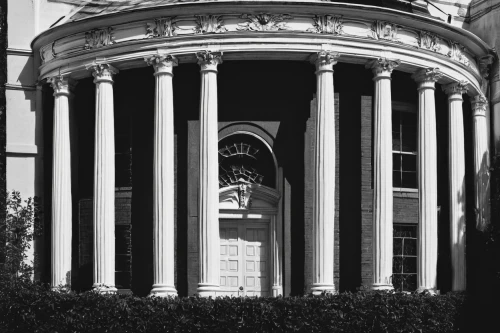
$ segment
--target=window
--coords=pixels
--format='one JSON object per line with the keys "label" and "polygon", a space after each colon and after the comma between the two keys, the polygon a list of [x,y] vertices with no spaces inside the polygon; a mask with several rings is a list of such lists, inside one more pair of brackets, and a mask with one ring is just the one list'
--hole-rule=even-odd
{"label": "window", "polygon": [[253,184],[259,184],[275,188],[275,173],[274,160],[271,153],[266,145],[259,139],[251,135],[245,134],[235,134],[222,139],[219,143],[219,187],[225,187],[242,183]]}
{"label": "window", "polygon": [[395,289],[399,291],[415,291],[417,287],[417,225],[399,224],[394,224],[393,229],[393,271],[392,282]]}
{"label": "window", "polygon": [[393,174],[393,187],[397,189],[417,189],[417,113],[409,106],[393,106],[392,119]]}

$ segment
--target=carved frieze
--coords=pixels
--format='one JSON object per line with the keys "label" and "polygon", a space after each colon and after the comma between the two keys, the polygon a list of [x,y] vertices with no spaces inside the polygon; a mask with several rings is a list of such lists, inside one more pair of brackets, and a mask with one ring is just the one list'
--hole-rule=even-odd
{"label": "carved frieze", "polygon": [[420,48],[422,48],[430,50],[435,52],[439,52],[441,49],[441,47],[439,43],[440,38],[438,36],[427,31],[420,31],[418,37],[418,43]]}
{"label": "carved frieze", "polygon": [[238,194],[239,208],[242,209],[247,209],[251,208],[251,193],[249,187],[246,183],[241,182],[238,186]]}
{"label": "carved frieze", "polygon": [[314,23],[313,24],[313,28],[308,29],[307,31],[317,33],[328,34],[339,35],[343,33],[343,27],[342,16],[336,16],[328,15],[320,16],[316,15],[313,19]]}
{"label": "carved frieze", "polygon": [[375,21],[372,26],[371,34],[373,38],[378,40],[379,39],[400,42],[397,37],[399,28],[397,25],[389,22],[381,21]]}
{"label": "carved frieze", "polygon": [[113,35],[113,27],[108,27],[106,28],[98,29],[94,29],[85,33],[85,42],[84,49],[87,50],[98,48],[110,45],[115,43]]}
{"label": "carved frieze", "polygon": [[161,18],[154,19],[154,24],[147,23],[146,30],[146,34],[147,38],[170,37],[174,36],[178,33],[175,32],[179,29],[175,22],[172,21],[176,18],[174,17],[165,17]]}
{"label": "carved frieze", "polygon": [[228,30],[224,27],[224,23],[221,15],[195,15],[195,24],[194,33],[198,34],[211,33],[220,33],[225,32]]}
{"label": "carved frieze", "polygon": [[468,59],[464,55],[462,52],[464,49],[464,47],[458,43],[454,42],[455,41],[448,40],[450,51],[448,52],[448,56],[454,60],[455,60],[467,66],[470,64]]}
{"label": "carved frieze", "polygon": [[287,30],[287,21],[292,19],[292,16],[285,14],[259,14],[255,15],[249,14],[244,14],[240,17],[245,20],[245,22],[238,24],[238,30],[245,31],[272,31]]}

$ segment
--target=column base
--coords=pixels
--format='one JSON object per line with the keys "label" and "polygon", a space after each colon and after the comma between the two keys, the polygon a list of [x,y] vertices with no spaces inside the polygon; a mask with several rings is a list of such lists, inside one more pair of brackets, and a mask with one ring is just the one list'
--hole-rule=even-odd
{"label": "column base", "polygon": [[373,283],[370,287],[370,289],[375,291],[384,290],[388,291],[390,290],[394,290],[394,288],[392,284],[385,284],[377,283]]}
{"label": "column base", "polygon": [[431,295],[440,295],[440,290],[438,290],[434,288],[419,287],[417,290],[418,293],[427,293]]}
{"label": "column base", "polygon": [[220,292],[220,287],[219,285],[209,284],[199,284],[197,290],[198,296],[203,297],[216,297],[218,292]]}
{"label": "column base", "polygon": [[114,286],[109,286],[102,284],[94,284],[93,287],[93,291],[94,291],[101,294],[113,294],[117,293],[117,288]]}
{"label": "column base", "polygon": [[323,284],[315,283],[317,284],[313,284],[311,288],[311,292],[313,295],[332,294],[337,294],[337,292],[335,288],[335,285],[331,284]]}
{"label": "column base", "polygon": [[178,295],[176,290],[174,286],[159,284],[154,284],[151,291],[149,295],[149,297],[177,297]]}
{"label": "column base", "polygon": [[282,287],[278,285],[273,285],[272,288],[272,295],[273,297],[277,297],[281,295],[282,297]]}

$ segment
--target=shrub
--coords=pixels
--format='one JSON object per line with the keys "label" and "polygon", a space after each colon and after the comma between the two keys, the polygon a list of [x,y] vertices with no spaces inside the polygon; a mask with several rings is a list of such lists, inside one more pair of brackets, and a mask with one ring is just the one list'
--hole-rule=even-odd
{"label": "shrub", "polygon": [[462,312],[466,298],[464,294],[451,294],[439,296],[415,294],[372,292],[346,293],[333,296],[276,298],[224,298],[208,299],[195,297],[162,299],[158,298],[141,298],[130,295],[102,295],[92,292],[78,294],[69,292],[52,292],[48,286],[27,280],[0,281],[0,331],[5,332],[220,332],[460,332],[462,328]]}

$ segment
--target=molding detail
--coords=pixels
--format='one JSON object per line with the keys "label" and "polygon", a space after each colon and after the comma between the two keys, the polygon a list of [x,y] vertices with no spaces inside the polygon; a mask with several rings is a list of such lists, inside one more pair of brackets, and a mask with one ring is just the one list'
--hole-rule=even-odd
{"label": "molding detail", "polygon": [[146,36],[147,38],[170,37],[175,36],[176,32],[179,28],[173,21],[174,17],[165,17],[161,18],[156,18],[154,21],[154,26],[148,22],[146,26]]}
{"label": "molding detail", "polygon": [[344,33],[342,29],[343,29],[343,25],[342,16],[336,16],[328,15],[320,16],[316,15],[313,19],[314,23],[313,24],[313,28],[310,28],[306,31],[317,33],[328,34],[339,35]]}
{"label": "molding detail", "polygon": [[448,52],[448,56],[454,60],[455,60],[465,65],[465,66],[469,66],[470,64],[469,60],[464,56],[462,52],[464,49],[464,47],[458,43],[450,40],[448,40],[450,51]]}
{"label": "molding detail", "polygon": [[442,89],[445,93],[451,97],[451,95],[459,94],[460,95],[464,94],[468,92],[468,82],[466,81],[461,81],[453,83],[443,86]]}
{"label": "molding detail", "polygon": [[372,37],[377,40],[380,39],[392,41],[396,42],[401,43],[397,38],[399,27],[398,25],[389,22],[381,21],[375,21],[372,26],[372,31],[371,29]]}
{"label": "molding detail", "polygon": [[222,33],[228,30],[224,27],[224,23],[221,15],[195,15],[195,23],[196,25],[194,29],[194,33],[198,34],[211,33]]}
{"label": "molding detail", "polygon": [[239,17],[247,21],[246,22],[238,24],[238,30],[243,31],[272,31],[287,30],[287,21],[292,19],[293,17],[287,14],[263,14],[251,15],[253,14],[244,14]]}
{"label": "molding detail", "polygon": [[85,33],[85,42],[84,49],[87,50],[98,48],[110,45],[115,43],[113,35],[113,28],[111,27],[100,29],[94,29],[90,31]]}
{"label": "molding detail", "polygon": [[421,30],[417,38],[420,49],[421,48],[427,49],[435,52],[439,52],[441,49],[441,45],[439,45],[440,38],[438,36],[427,31]]}
{"label": "molding detail", "polygon": [[251,191],[248,191],[248,185],[244,183],[242,183],[238,185],[238,198],[239,208],[242,209],[249,209],[251,206]]}

